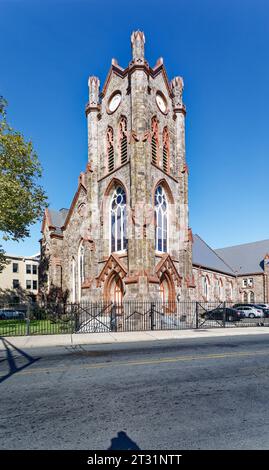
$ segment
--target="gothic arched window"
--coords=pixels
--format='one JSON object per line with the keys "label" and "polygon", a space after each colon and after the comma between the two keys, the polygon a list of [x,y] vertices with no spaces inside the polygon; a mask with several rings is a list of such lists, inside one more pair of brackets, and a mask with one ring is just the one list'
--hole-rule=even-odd
{"label": "gothic arched window", "polygon": [[159,147],[158,128],[158,122],[156,117],[153,117],[151,123],[151,152],[152,162],[157,165],[159,164],[159,152],[158,145]]}
{"label": "gothic arched window", "polygon": [[76,302],[76,263],[74,258],[72,258],[72,263],[71,267],[72,275],[72,302]]}
{"label": "gothic arched window", "polygon": [[168,236],[167,235],[167,221],[168,207],[166,195],[164,190],[162,186],[158,186],[155,192],[155,249],[160,252],[167,252],[168,248],[167,245]]}
{"label": "gothic arched window", "polygon": [[127,162],[127,156],[128,158],[127,151],[128,150],[127,143],[127,121],[126,117],[123,116],[120,120],[119,125],[119,134],[120,158],[120,163],[123,164]]}
{"label": "gothic arched window", "polygon": [[248,294],[245,290],[243,293],[243,302],[246,303],[248,302]]}
{"label": "gothic arched window", "polygon": [[85,252],[84,247],[82,244],[79,249],[79,258],[78,256],[79,264],[79,273],[80,285],[82,285],[85,279]]}
{"label": "gothic arched window", "polygon": [[110,210],[110,251],[114,252],[126,250],[127,246],[126,229],[126,193],[122,187],[118,186],[115,190],[112,196]]}
{"label": "gothic arched window", "polygon": [[163,130],[163,170],[168,173],[169,173],[170,167],[170,153],[169,136],[168,129],[166,126]]}
{"label": "gothic arched window", "polygon": [[114,140],[113,129],[109,126],[107,130],[106,138],[107,150],[107,166],[108,172],[110,172],[114,170]]}
{"label": "gothic arched window", "polygon": [[209,280],[207,276],[203,276],[202,281],[202,290],[203,296],[206,301],[208,301],[209,295]]}
{"label": "gothic arched window", "polygon": [[250,303],[254,303],[255,301],[255,296],[253,291],[249,292],[249,301]]}
{"label": "gothic arched window", "polygon": [[231,281],[229,284],[229,297],[231,301],[233,298],[233,284]]}
{"label": "gothic arched window", "polygon": [[217,279],[216,284],[216,290],[217,298],[218,300],[222,300],[222,283],[221,279]]}

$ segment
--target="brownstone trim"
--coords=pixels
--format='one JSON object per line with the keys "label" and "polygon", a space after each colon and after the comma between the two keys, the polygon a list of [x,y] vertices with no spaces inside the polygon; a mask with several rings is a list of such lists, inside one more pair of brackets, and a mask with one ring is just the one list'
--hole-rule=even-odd
{"label": "brownstone trim", "polygon": [[88,103],[87,104],[85,108],[85,114],[87,117],[89,113],[93,111],[98,112],[100,111],[100,105],[94,106],[93,106]]}
{"label": "brownstone trim", "polygon": [[168,254],[164,254],[162,258],[156,266],[155,269],[156,274],[160,280],[162,275],[165,271],[169,272],[169,273],[178,286],[181,286],[182,277],[178,272],[174,264],[170,255]]}
{"label": "brownstone trim", "polygon": [[126,285],[127,284],[133,284],[138,283],[139,276],[137,275],[133,276],[129,276],[125,277],[124,281]]}
{"label": "brownstone trim", "polygon": [[120,179],[113,177],[109,183],[108,184],[104,192],[104,197],[108,197],[111,193],[113,189],[114,191],[118,185],[119,186],[123,187],[124,190],[126,194],[127,197],[128,193],[127,189],[125,185]]}
{"label": "brownstone trim", "polygon": [[50,236],[50,238],[54,238],[63,239],[63,235],[58,234],[54,233],[51,233]]}
{"label": "brownstone trim", "polygon": [[67,229],[66,228],[70,220],[72,214],[76,205],[81,189],[83,189],[87,194],[87,190],[83,183],[80,180],[79,186],[76,192],[69,210],[64,224],[61,228],[63,231]]}
{"label": "brownstone trim", "polygon": [[130,163],[129,160],[128,161],[116,168],[110,172],[105,174],[104,176],[97,180],[99,182],[105,179],[106,178],[111,176],[111,175],[125,166]]}
{"label": "brownstone trim", "polygon": [[157,181],[153,188],[152,198],[153,202],[153,207],[155,207],[154,200],[155,196],[155,192],[158,186],[163,186],[164,189],[168,197],[170,205],[171,204],[175,204],[174,198],[172,192],[172,191],[167,181],[163,178],[162,178]]}
{"label": "brownstone trim", "polygon": [[99,97],[103,98],[106,94],[111,77],[113,73],[114,73],[121,78],[125,78],[127,74],[131,74],[137,70],[142,70],[149,76],[151,76],[154,80],[158,74],[162,73],[163,77],[168,93],[169,97],[172,98],[172,90],[170,85],[165,67],[163,63],[158,62],[154,68],[151,68],[147,62],[145,61],[142,63],[131,62],[128,67],[124,69],[121,67],[114,60],[111,65],[107,76],[102,90]]}
{"label": "brownstone trim", "polygon": [[188,228],[188,242],[189,240],[192,244],[194,240],[193,237],[192,229],[190,228]]}
{"label": "brownstone trim", "polygon": [[[97,282],[97,286],[100,286],[101,283],[106,281],[106,280],[110,274],[114,271],[118,274],[119,274],[121,278],[125,277],[127,273],[127,269],[124,265],[120,260],[118,256],[114,253],[112,253],[106,262],[97,278],[96,277]],[[115,264],[118,269],[118,271],[115,271]]]}
{"label": "brownstone trim", "polygon": [[169,178],[170,178],[177,183],[179,183],[179,180],[173,176],[169,173],[165,172],[161,167],[155,164],[151,161],[151,165],[158,169],[159,170],[165,175]]}
{"label": "brownstone trim", "polygon": [[128,67],[125,69],[124,69],[117,64],[116,64],[114,60],[113,63],[111,65],[107,76],[102,90],[99,97],[104,98],[105,94],[106,94],[109,83],[111,79],[112,73],[114,73],[120,77],[123,78],[127,75],[128,71]]}
{"label": "brownstone trim", "polygon": [[187,276],[186,278],[186,282],[187,288],[196,288],[195,279],[193,273],[191,276]]}
{"label": "brownstone trim", "polygon": [[[235,278],[239,276],[235,274],[232,274],[222,271],[219,270],[217,271],[215,269],[205,266],[200,265],[193,263],[193,267],[203,270],[206,270],[210,272],[214,273],[216,272],[222,274],[226,276],[231,276],[229,277]],[[263,273],[258,273],[261,274]]]}

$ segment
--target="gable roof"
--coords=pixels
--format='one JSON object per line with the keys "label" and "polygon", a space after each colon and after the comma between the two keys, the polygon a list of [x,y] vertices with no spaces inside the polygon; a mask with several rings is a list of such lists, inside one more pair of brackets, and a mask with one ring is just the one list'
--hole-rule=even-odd
{"label": "gable roof", "polygon": [[231,275],[235,277],[235,273],[230,265],[227,264],[222,257],[211,248],[196,234],[193,237],[193,264],[197,266],[201,266],[212,270]]}
{"label": "gable roof", "polygon": [[45,220],[46,218],[49,227],[52,229],[52,233],[58,235],[62,235],[62,228],[66,220],[69,210],[69,209],[64,208],[58,211],[51,209],[47,208],[45,212],[45,215],[42,226],[42,232],[43,232]]}
{"label": "gable roof", "polygon": [[64,208],[58,211],[50,209],[49,208],[50,217],[52,225],[58,228],[60,228],[64,225],[69,209]]}
{"label": "gable roof", "polygon": [[245,244],[244,244],[223,248],[217,249],[215,250],[218,255],[225,259],[225,261],[231,265],[236,274],[242,275],[240,274],[262,273],[264,272],[263,265],[263,261],[266,255],[269,251],[269,239],[259,241]]}

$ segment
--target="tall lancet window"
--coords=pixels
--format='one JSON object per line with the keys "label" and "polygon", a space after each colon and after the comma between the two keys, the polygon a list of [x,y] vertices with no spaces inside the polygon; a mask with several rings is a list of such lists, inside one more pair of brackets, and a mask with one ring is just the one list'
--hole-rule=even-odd
{"label": "tall lancet window", "polygon": [[126,226],[126,194],[122,187],[118,186],[115,190],[112,196],[111,202],[110,213],[110,251],[113,252],[123,251],[127,249]]}
{"label": "tall lancet window", "polygon": [[170,169],[170,152],[169,139],[169,135],[167,127],[166,126],[163,130],[163,170],[168,173],[169,173]]}
{"label": "tall lancet window", "polygon": [[160,252],[167,252],[168,247],[167,246],[167,242],[168,238],[167,233],[167,219],[168,209],[167,198],[164,190],[162,186],[158,186],[155,192],[155,249]]}
{"label": "tall lancet window", "polygon": [[127,151],[127,121],[126,117],[122,117],[120,120],[119,127],[119,131],[120,151],[120,163],[123,164],[127,162],[127,156],[128,158]]}
{"label": "tall lancet window", "polygon": [[85,252],[84,247],[82,244],[79,249],[79,271],[80,285],[82,285],[85,279]]}
{"label": "tall lancet window", "polygon": [[107,166],[108,172],[110,172],[114,170],[114,140],[113,129],[109,126],[107,130],[106,140],[107,148]]}
{"label": "tall lancet window", "polygon": [[158,122],[156,117],[153,117],[151,123],[151,151],[152,163],[156,164],[157,166],[159,163],[159,152],[158,145],[159,147],[158,132]]}

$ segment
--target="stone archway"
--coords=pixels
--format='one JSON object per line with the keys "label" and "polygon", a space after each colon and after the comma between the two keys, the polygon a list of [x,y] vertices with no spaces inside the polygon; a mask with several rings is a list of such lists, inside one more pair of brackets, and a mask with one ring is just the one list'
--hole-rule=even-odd
{"label": "stone archway", "polygon": [[114,272],[112,272],[108,278],[105,284],[104,289],[105,300],[116,304],[119,305],[122,303],[123,299],[124,292],[123,285],[121,278],[118,273]]}
{"label": "stone archway", "polygon": [[160,281],[160,293],[162,302],[169,303],[175,303],[176,299],[176,295],[175,288],[173,280],[169,274],[169,273],[165,271],[161,276]]}

